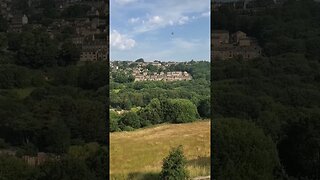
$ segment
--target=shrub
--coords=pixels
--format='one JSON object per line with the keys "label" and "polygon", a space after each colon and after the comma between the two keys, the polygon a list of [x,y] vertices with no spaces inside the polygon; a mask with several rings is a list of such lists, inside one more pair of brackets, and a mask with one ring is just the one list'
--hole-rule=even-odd
{"label": "shrub", "polygon": [[182,146],[178,146],[177,148],[172,149],[168,157],[166,157],[163,161],[163,162],[162,170],[160,174],[160,179],[167,180],[181,180],[188,179],[189,175],[187,174],[189,174],[186,168],[186,159],[184,155],[183,154]]}
{"label": "shrub", "polygon": [[163,102],[162,104],[162,108],[164,116],[165,121],[171,122],[174,123],[182,123],[191,122],[199,118],[199,114],[198,113],[197,108],[190,100],[186,99],[170,99],[168,100]]}
{"label": "shrub", "polygon": [[135,112],[129,112],[125,114],[124,115],[119,121],[119,126],[123,131],[125,127],[125,126],[129,126],[135,129],[141,127],[140,118]]}

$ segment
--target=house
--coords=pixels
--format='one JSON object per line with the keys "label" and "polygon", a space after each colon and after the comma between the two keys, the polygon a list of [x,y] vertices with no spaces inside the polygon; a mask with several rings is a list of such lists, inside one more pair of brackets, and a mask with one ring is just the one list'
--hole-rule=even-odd
{"label": "house", "polygon": [[166,73],[162,72],[158,73],[154,73],[150,75],[149,76],[147,72],[143,72],[143,74],[133,74],[134,78],[135,76],[135,81],[180,81],[185,80],[183,81],[191,80],[192,78],[190,74],[186,72],[176,71],[172,72],[168,72]]}
{"label": "house", "polygon": [[229,42],[230,37],[229,36],[229,32],[224,30],[216,30],[214,31],[213,32],[212,36],[213,42],[213,46],[216,46],[220,44],[228,44]]}
{"label": "house", "polygon": [[13,32],[17,32],[18,33],[22,32],[22,29],[24,25],[28,24],[28,17],[25,15],[15,15],[14,17],[13,15],[13,19],[12,17],[9,25],[9,31]]}
{"label": "house", "polygon": [[261,48],[258,44],[257,40],[256,39],[252,37],[248,37],[247,34],[241,31],[238,31],[230,36],[229,32],[223,31],[213,31],[213,33],[217,33],[212,36],[213,38],[213,45],[212,50],[213,60],[215,60],[220,59],[225,60],[236,57],[241,57],[244,59],[252,59],[261,56]]}
{"label": "house", "polygon": [[97,39],[95,34],[94,34],[84,38],[82,45],[82,50],[80,56],[80,61],[107,61],[109,56],[108,47],[108,37],[106,36],[101,36],[98,38]]}

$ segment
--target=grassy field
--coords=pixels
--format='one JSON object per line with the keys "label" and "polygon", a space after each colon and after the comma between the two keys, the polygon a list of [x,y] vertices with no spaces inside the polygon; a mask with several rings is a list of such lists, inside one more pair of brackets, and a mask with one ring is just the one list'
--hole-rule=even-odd
{"label": "grassy field", "polygon": [[30,88],[16,89],[0,89],[0,94],[10,94],[14,97],[16,97],[20,99],[23,99],[30,95],[35,88],[33,87],[28,87]]}
{"label": "grassy field", "polygon": [[179,145],[183,145],[184,154],[187,158],[188,162],[187,164],[191,177],[210,175],[210,120],[198,121],[193,123],[181,124],[166,124],[130,132],[116,132],[110,134],[110,179],[155,179],[161,170],[162,162],[163,158],[167,156],[171,148]]}

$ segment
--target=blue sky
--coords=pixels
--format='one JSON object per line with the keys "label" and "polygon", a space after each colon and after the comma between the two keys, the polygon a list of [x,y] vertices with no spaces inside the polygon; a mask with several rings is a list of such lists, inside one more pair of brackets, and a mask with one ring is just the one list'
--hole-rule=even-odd
{"label": "blue sky", "polygon": [[180,61],[201,60],[205,60],[209,61],[210,51],[210,0],[110,0],[110,52],[111,60],[135,60],[139,58],[143,58],[147,61],[159,60],[164,61]]}

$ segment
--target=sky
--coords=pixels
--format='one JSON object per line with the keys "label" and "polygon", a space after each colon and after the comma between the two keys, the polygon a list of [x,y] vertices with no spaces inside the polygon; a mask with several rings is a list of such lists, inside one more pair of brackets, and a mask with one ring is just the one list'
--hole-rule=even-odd
{"label": "sky", "polygon": [[156,60],[165,61],[179,61],[202,60],[209,61],[210,53],[210,0],[110,0],[110,56],[111,60],[120,60],[133,61],[142,57],[146,61],[152,61]]}

